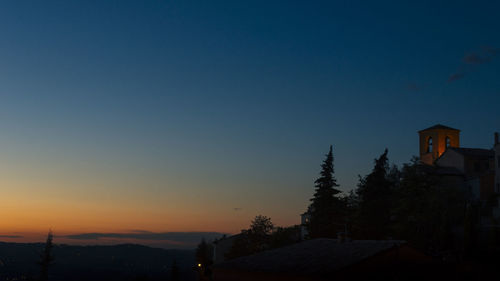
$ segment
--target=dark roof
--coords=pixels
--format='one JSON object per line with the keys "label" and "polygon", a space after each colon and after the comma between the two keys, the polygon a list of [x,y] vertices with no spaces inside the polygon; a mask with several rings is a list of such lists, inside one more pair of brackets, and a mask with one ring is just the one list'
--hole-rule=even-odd
{"label": "dark roof", "polygon": [[494,157],[495,153],[494,150],[489,149],[471,148],[464,148],[450,147],[447,149],[451,150],[456,151],[456,152],[465,156],[481,157],[490,158]]}
{"label": "dark roof", "polygon": [[293,274],[297,273],[304,274],[324,274],[336,271],[364,260],[377,254],[399,246],[406,243],[405,241],[387,240],[378,241],[370,240],[362,240],[340,243],[335,239],[315,239],[305,241],[289,246],[277,249],[266,251],[249,256],[239,258],[223,262],[214,266],[216,268],[252,272],[284,273]]}
{"label": "dark roof", "polygon": [[420,132],[432,130],[442,129],[447,130],[461,131],[457,129],[456,129],[446,126],[439,124],[433,126],[419,131]]}
{"label": "dark roof", "polygon": [[239,234],[237,234],[229,236],[224,236],[218,239],[216,239],[212,242],[215,244],[222,243],[220,242],[225,242],[227,241],[232,243],[234,240],[242,235],[240,232]]}

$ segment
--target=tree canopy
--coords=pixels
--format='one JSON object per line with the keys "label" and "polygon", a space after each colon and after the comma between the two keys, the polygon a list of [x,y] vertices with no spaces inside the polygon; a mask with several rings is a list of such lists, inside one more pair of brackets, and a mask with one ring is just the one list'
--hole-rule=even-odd
{"label": "tree canopy", "polygon": [[390,224],[392,207],[394,202],[394,197],[395,179],[391,179],[389,171],[388,156],[387,148],[374,162],[374,167],[371,173],[364,177],[360,177],[360,181],[356,192],[358,197],[359,203],[358,218],[361,228],[358,229],[358,233],[363,237],[370,239],[383,239],[390,236],[389,226]]}

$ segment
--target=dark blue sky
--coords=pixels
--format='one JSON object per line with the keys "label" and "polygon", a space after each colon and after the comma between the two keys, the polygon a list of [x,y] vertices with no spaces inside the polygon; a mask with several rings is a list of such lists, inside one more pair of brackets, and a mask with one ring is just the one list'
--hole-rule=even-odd
{"label": "dark blue sky", "polygon": [[[14,182],[28,191],[36,190],[30,182],[19,182],[19,175],[50,186],[64,200],[90,200],[95,191],[107,193],[101,204],[121,204],[122,200],[142,198],[152,206],[160,198],[170,198],[183,208],[197,208],[202,203],[217,207],[212,216],[229,216],[213,225],[233,224],[237,230],[258,212],[270,215],[284,224],[293,222],[304,209],[313,193],[313,182],[329,145],[333,144],[338,182],[345,191],[355,187],[358,175],[370,172],[372,161],[388,147],[390,160],[400,165],[418,153],[417,130],[439,123],[462,129],[462,146],[489,148],[492,144],[494,131],[500,130],[500,2],[420,1],[414,3],[365,1],[11,1],[0,3],[0,144],[4,155],[2,166],[4,175],[10,177],[4,184]],[[229,231],[207,225],[203,230]],[[233,218],[233,208],[243,209]],[[182,230],[196,227],[176,225]]]}

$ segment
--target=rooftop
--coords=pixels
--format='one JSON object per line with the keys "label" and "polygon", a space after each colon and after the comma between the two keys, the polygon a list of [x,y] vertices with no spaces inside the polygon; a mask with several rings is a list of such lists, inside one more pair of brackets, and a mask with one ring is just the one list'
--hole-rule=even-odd
{"label": "rooftop", "polygon": [[489,157],[487,158],[494,157],[494,154],[495,156],[494,150],[489,149],[473,148],[464,148],[452,147],[447,148],[465,156],[482,157]]}
{"label": "rooftop", "polygon": [[446,126],[439,124],[437,124],[433,126],[419,131],[420,132],[432,130],[449,130],[460,131],[460,130]]}
{"label": "rooftop", "polygon": [[329,272],[333,272],[362,261],[377,254],[406,243],[405,241],[389,240],[376,241],[372,240],[357,240],[350,242],[340,243],[335,239],[315,239],[301,242],[290,246],[258,253],[250,256],[242,257],[232,260],[226,261],[215,266],[216,268],[256,272],[303,274],[325,274]]}

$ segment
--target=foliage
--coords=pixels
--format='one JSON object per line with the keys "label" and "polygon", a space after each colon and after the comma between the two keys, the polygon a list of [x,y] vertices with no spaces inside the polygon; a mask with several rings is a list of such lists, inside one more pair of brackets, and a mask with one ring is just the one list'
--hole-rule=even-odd
{"label": "foliage", "polygon": [[[211,277],[211,266],[213,263],[213,252],[214,250],[212,245],[206,242],[204,238],[203,238],[197,248],[195,252],[196,262],[197,263],[196,268],[199,274],[200,280],[203,280]],[[175,259],[172,268],[172,278],[174,278],[174,273],[177,277],[179,274],[177,269],[173,267],[177,265]]]}
{"label": "foliage", "polygon": [[332,149],[330,145],[330,149],[321,167],[320,177],[315,182],[315,192],[308,210],[310,217],[309,225],[307,225],[310,238],[329,237],[336,237],[338,231],[344,228],[341,225],[345,222],[345,209],[344,202],[339,198],[340,190],[336,188],[339,186],[334,175],[334,167],[333,163],[334,159]]}
{"label": "foliage", "polygon": [[296,243],[300,240],[300,226],[282,227],[275,227],[270,218],[262,215],[257,215],[251,223],[249,229],[245,229],[236,237],[230,250],[226,255],[226,258],[231,259],[243,256],[254,254],[265,250],[282,247]]}
{"label": "foliage", "polygon": [[257,240],[263,241],[270,236],[273,230],[274,226],[270,218],[262,215],[257,215],[254,219],[251,224],[250,229],[250,234]]}
{"label": "foliage", "polygon": [[465,207],[466,203],[464,191],[454,186],[449,186],[437,176],[433,167],[422,165],[417,158],[413,158],[411,163],[404,165],[401,172],[401,177],[400,186],[397,190],[393,211],[395,215],[395,219],[392,223],[392,229],[397,238],[407,240],[416,247],[428,252],[441,253],[453,251],[461,248],[454,239],[453,228],[464,224]]}
{"label": "foliage", "polygon": [[250,228],[245,230],[242,230],[238,237],[235,240],[230,250],[225,256],[229,259],[252,254],[268,249],[270,245],[271,236],[274,226],[270,218],[262,215],[257,215],[251,223]]}
{"label": "foliage", "polygon": [[[407,241],[416,248],[439,255],[459,250],[462,246],[457,240],[454,234],[460,226],[464,226],[466,199],[465,191],[458,187],[453,183],[449,183],[437,174],[436,167],[421,164],[418,158],[413,158],[410,163],[404,164],[400,171],[396,166],[389,167],[386,149],[383,154],[375,160],[375,164],[372,172],[364,177],[361,177],[356,194],[350,193],[345,199],[347,207],[349,220],[353,222],[354,235],[356,239],[382,239],[393,238]],[[469,223],[465,223],[465,240],[473,240],[475,226],[477,223],[470,214]],[[472,209],[468,212],[477,214],[476,210]]]}
{"label": "foliage", "polygon": [[391,211],[394,197],[393,195],[397,174],[396,170],[390,173],[387,154],[388,154],[387,148],[382,155],[375,160],[375,164],[371,173],[360,179],[356,193],[358,197],[358,220],[360,227],[358,231],[362,238],[373,239],[383,239],[389,237],[389,227],[391,220]]}
{"label": "foliage", "polygon": [[205,267],[212,265],[213,261],[213,248],[211,244],[206,243],[205,239],[202,239],[199,245],[198,245],[195,253],[196,257],[196,262],[201,265]]}
{"label": "foliage", "polygon": [[301,240],[300,233],[300,226],[296,225],[295,226],[287,227],[277,227],[271,236],[270,247],[271,248],[278,248],[282,247],[296,243]]}

